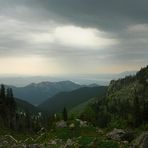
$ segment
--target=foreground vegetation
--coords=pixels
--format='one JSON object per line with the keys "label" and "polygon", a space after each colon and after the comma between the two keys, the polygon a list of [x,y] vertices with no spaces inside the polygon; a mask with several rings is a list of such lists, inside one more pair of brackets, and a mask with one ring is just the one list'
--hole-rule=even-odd
{"label": "foreground vegetation", "polygon": [[[35,146],[42,147],[49,147],[53,148],[66,147],[77,148],[81,147],[84,148],[95,147],[97,148],[99,145],[99,148],[121,148],[119,147],[125,148],[129,145],[123,142],[115,141],[107,138],[106,135],[106,131],[100,130],[97,128],[91,126],[85,127],[79,127],[77,126],[72,129],[68,127],[62,128],[54,128],[49,131],[41,131],[36,134],[18,133],[13,131],[1,132],[0,141],[4,140],[5,138],[5,141],[8,141],[8,143],[6,143],[2,146],[11,147],[21,147],[26,146],[31,147]],[[4,132],[6,134],[7,132],[7,135],[4,136]]]}

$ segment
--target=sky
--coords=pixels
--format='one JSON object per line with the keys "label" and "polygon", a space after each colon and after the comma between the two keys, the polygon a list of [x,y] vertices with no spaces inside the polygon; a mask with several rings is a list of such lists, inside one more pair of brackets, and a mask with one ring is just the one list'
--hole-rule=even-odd
{"label": "sky", "polygon": [[137,70],[147,65],[148,61],[148,0],[0,0],[0,74],[27,75],[42,75],[65,74],[113,73],[119,73],[125,71]]}

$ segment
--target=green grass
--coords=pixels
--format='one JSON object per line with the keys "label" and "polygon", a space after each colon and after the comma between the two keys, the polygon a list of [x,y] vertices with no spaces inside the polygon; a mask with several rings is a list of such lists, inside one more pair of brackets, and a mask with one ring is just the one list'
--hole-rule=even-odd
{"label": "green grass", "polygon": [[86,136],[84,136],[79,139],[79,144],[85,146],[86,146],[92,142],[94,138],[92,137]]}
{"label": "green grass", "polygon": [[76,133],[72,133],[74,132],[67,128],[58,128],[56,129],[52,132],[50,134],[54,137],[56,137],[60,139],[67,140],[68,138],[72,138],[76,136]]}
{"label": "green grass", "polygon": [[101,143],[100,141],[97,145],[100,147],[98,148],[119,148],[119,147],[118,143],[111,141],[103,141]]}
{"label": "green grass", "polygon": [[[28,138],[30,138],[24,143],[29,144],[44,144],[46,148],[46,144],[51,140],[58,139],[62,139],[62,143],[57,143],[56,145],[52,145],[49,147],[53,148],[57,148],[62,146],[67,140],[68,139],[72,139],[77,143],[79,144],[81,148],[89,148],[89,145],[93,143],[93,147],[100,148],[118,148],[120,147],[118,143],[114,141],[106,139],[106,137],[102,134],[97,133],[95,127],[91,127],[79,128],[77,127],[73,130],[72,130],[68,128],[56,128],[52,130],[45,133],[40,134],[42,135],[36,134],[37,135],[31,134],[32,135],[26,134],[13,132],[9,130],[0,130],[0,135],[3,136],[1,135],[11,134],[15,139],[23,141]],[[122,145],[122,148],[128,148],[128,146]],[[35,140],[31,140],[31,136],[33,139]]]}

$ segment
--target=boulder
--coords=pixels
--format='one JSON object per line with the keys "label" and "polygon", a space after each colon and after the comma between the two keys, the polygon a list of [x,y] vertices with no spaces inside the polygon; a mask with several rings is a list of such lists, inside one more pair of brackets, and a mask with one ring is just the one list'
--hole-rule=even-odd
{"label": "boulder", "polygon": [[110,139],[118,141],[122,141],[123,143],[125,142],[128,143],[126,142],[131,142],[135,137],[134,133],[129,131],[125,131],[121,129],[117,129],[115,128],[114,130],[106,134],[106,136]]}
{"label": "boulder", "polygon": [[136,134],[130,131],[126,131],[125,134],[122,135],[121,140],[125,142],[131,142],[133,139],[134,141],[135,135]]}
{"label": "boulder", "polygon": [[88,125],[87,126],[87,121],[80,121],[80,127],[87,127]]}
{"label": "boulder", "polygon": [[87,121],[83,121],[79,119],[76,119],[76,120],[79,124],[80,127],[87,127],[88,125]]}
{"label": "boulder", "polygon": [[72,147],[75,143],[72,139],[68,139],[66,142],[65,146],[64,147],[64,148],[68,148]]}
{"label": "boulder", "polygon": [[51,145],[56,145],[58,143],[54,140],[51,140]]}
{"label": "boulder", "polygon": [[57,121],[56,126],[58,128],[66,128],[67,127],[67,123],[63,120],[62,120],[58,122]]}
{"label": "boulder", "polygon": [[148,131],[144,132],[143,132],[139,137],[134,140],[132,146],[131,144],[131,148],[138,148],[136,147],[141,148],[148,148]]}
{"label": "boulder", "polygon": [[70,129],[74,129],[75,128],[75,124],[73,123],[72,122],[69,126]]}
{"label": "boulder", "polygon": [[97,126],[96,131],[98,134],[104,134],[103,130],[98,128]]}
{"label": "boulder", "polygon": [[121,129],[117,129],[115,128],[114,130],[106,134],[108,135],[106,135],[109,139],[118,140],[116,141],[121,141],[123,136],[127,133],[125,131]]}

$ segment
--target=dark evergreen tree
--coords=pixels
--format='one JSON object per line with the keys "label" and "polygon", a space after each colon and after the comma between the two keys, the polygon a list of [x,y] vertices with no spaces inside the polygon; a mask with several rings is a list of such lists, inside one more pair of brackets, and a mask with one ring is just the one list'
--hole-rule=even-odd
{"label": "dark evergreen tree", "polygon": [[148,112],[148,101],[145,101],[143,107],[143,111],[142,115],[143,121],[144,123],[148,123],[148,114],[147,116]]}
{"label": "dark evergreen tree", "polygon": [[25,116],[26,124],[25,122],[26,126],[26,129],[29,131],[33,130],[30,128],[32,128],[31,125],[31,118],[30,113],[26,113],[26,118]]}
{"label": "dark evergreen tree", "polygon": [[68,120],[68,115],[67,110],[64,106],[63,113],[63,120],[66,121]]}
{"label": "dark evergreen tree", "polygon": [[135,87],[133,99],[133,119],[134,125],[135,127],[139,126],[142,121],[141,114],[140,102],[140,98],[138,90],[137,91]]}
{"label": "dark evergreen tree", "polygon": [[0,98],[3,98],[4,100],[5,96],[5,87],[2,83],[0,91]]}
{"label": "dark evergreen tree", "polygon": [[5,92],[5,88],[2,84],[1,91],[1,95],[5,97],[4,100],[4,104],[5,108],[4,112],[5,112],[6,123],[5,124],[10,128],[15,128],[16,122],[16,104],[15,100],[13,96],[13,92],[11,88],[9,88],[6,90],[6,94]]}
{"label": "dark evergreen tree", "polygon": [[0,117],[3,122],[4,125],[7,125],[7,109],[5,95],[5,88],[3,84],[2,83],[0,90]]}

